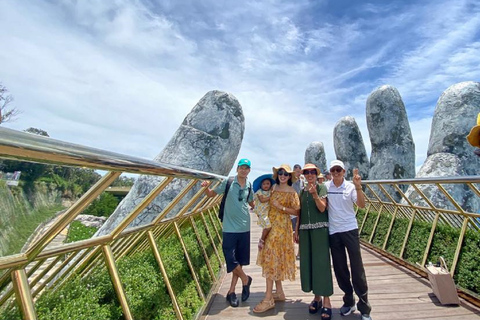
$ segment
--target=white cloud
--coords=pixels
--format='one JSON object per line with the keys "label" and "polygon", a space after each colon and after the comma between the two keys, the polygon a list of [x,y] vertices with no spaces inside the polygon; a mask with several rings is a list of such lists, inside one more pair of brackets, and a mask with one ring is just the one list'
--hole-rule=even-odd
{"label": "white cloud", "polygon": [[479,6],[473,1],[373,4],[354,3],[340,11],[328,1],[249,1],[225,4],[214,1],[134,1],[118,0],[109,2],[87,1],[55,1],[47,2],[6,0],[0,3],[0,42],[6,50],[0,50],[0,80],[15,97],[15,105],[24,111],[19,120],[7,126],[21,130],[31,127],[44,128],[53,138],[151,159],[162,150],[189,111],[207,91],[217,89],[232,93],[242,104],[246,120],[246,129],[240,156],[250,157],[254,165],[252,175],[262,173],[281,163],[303,163],[305,148],[313,141],[323,141],[328,160],[335,159],[332,134],[337,119],[349,115],[355,117],[363,136],[368,156],[371,148],[365,121],[365,101],[373,89],[388,83],[398,89],[405,103],[417,151],[417,166],[422,164],[428,143],[428,133],[435,104],[442,91],[457,82],[480,79]]}

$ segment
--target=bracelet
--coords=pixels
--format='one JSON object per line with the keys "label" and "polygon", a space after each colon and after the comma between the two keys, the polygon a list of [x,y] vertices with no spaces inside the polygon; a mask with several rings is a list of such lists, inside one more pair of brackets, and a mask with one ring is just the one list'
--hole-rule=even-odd
{"label": "bracelet", "polygon": [[355,188],[355,190],[356,190],[359,191],[357,190],[362,190],[362,188]]}

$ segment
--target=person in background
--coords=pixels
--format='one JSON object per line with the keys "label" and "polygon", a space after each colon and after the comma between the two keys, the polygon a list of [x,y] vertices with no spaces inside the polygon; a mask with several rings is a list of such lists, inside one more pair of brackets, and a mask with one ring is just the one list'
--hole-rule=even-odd
{"label": "person in background", "polygon": [[320,170],[318,171],[320,172],[317,177],[317,181],[319,184],[323,184],[325,179],[324,176],[320,171]]}
{"label": "person in background", "polygon": [[323,172],[324,177],[325,181],[326,182],[332,180],[332,178],[331,174],[329,170],[327,170]]}
{"label": "person in background", "polygon": [[[370,314],[371,307],[368,301],[368,286],[361,254],[358,226],[353,205],[354,203],[362,209],[365,205],[365,199],[361,185],[361,179],[357,168],[353,169],[353,183],[345,180],[345,166],[343,162],[338,160],[333,160],[330,165],[330,171],[332,175],[332,180],[325,183],[328,191],[329,237],[332,260],[335,274],[340,289],[344,292],[343,301],[343,305],[340,309],[340,313],[345,316],[350,314],[356,310],[355,304],[354,291],[359,299],[357,305],[358,309],[361,313],[361,320],[371,320]],[[350,269],[347,259],[347,252],[349,257]]]}
{"label": "person in background", "polygon": [[[296,180],[292,185],[292,186],[299,195],[301,191],[304,187],[306,183],[305,178],[302,173],[302,168],[299,164],[295,164],[294,167],[294,175]],[[296,215],[291,215],[292,226],[293,234],[293,238],[295,242],[296,235],[295,233],[298,219]],[[296,258],[299,259],[299,253],[297,253]]]}
{"label": "person in background", "polygon": [[296,240],[299,244],[300,256],[300,267],[301,287],[304,292],[309,292],[313,291],[314,297],[313,301],[309,304],[309,311],[312,315],[320,310],[321,314],[321,319],[327,320],[331,319],[332,313],[330,297],[333,293],[333,284],[330,260],[328,224],[327,195],[327,191],[326,186],[322,183],[317,182],[317,176],[321,175],[320,170],[313,164],[306,164],[303,169],[303,174],[308,182],[300,193],[300,201],[301,207],[297,225]]}
{"label": "person in background", "polygon": [[[294,281],[296,272],[294,248],[290,215],[298,215],[299,209],[299,200],[298,195],[291,185],[295,181],[295,177],[289,165],[283,164],[278,167],[273,167],[273,179],[277,182],[274,186],[270,201],[269,219],[272,226],[269,234],[265,241],[264,248],[258,253],[257,264],[262,267],[262,274],[266,279],[266,290],[264,299],[252,309],[254,313],[262,313],[275,307],[275,300],[285,301],[285,295],[282,285],[282,281],[286,279]],[[275,295],[273,292],[273,284],[275,283],[276,289]]]}
{"label": "person in background", "polygon": [[[249,193],[250,184],[247,179],[248,174],[250,173],[251,163],[248,159],[241,159],[238,163],[237,170],[237,174],[234,179],[227,194],[222,225],[223,236],[222,243],[222,247],[227,267],[227,273],[232,273],[231,285],[227,294],[226,299],[232,307],[238,307],[239,303],[235,290],[238,279],[241,279],[243,286],[241,300],[246,301],[249,297],[252,278],[246,275],[241,266],[250,265],[250,217],[248,205],[253,209],[254,208],[253,193]],[[208,197],[212,197],[225,192],[227,180],[225,180],[213,190],[208,188],[211,182],[205,181],[202,182],[202,187],[206,187],[205,192]]]}

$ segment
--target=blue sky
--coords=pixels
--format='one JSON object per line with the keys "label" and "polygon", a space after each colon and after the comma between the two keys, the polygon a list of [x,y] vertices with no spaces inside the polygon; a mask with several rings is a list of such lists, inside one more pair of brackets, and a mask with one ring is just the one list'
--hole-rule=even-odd
{"label": "blue sky", "polygon": [[328,161],[335,159],[332,134],[335,124],[342,116],[353,116],[359,125],[369,156],[371,148],[365,117],[365,105],[368,95],[379,86],[388,84],[398,88],[405,104],[416,148],[416,167],[420,167],[425,159],[434,107],[442,92],[455,83],[480,80],[480,3],[476,1],[307,1],[303,0],[281,1],[123,1],[42,1],[2,0],[0,4],[0,80],[15,98],[13,106],[23,111],[17,121],[2,125],[19,130],[34,127],[46,130],[52,138],[149,159],[154,158],[164,147],[188,113],[205,93],[215,89],[230,92],[241,102],[246,120],[244,140],[239,156],[252,159],[252,177],[270,171],[273,165],[303,163],[305,150],[312,141],[323,141]]}

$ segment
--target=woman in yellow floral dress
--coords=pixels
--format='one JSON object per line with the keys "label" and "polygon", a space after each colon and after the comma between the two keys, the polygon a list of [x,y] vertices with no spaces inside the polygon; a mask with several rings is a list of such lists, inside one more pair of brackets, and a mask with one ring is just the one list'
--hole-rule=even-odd
{"label": "woman in yellow floral dress", "polygon": [[[290,215],[298,215],[300,206],[298,196],[294,188],[291,186],[295,178],[289,165],[283,164],[281,166],[273,168],[273,178],[276,182],[270,200],[270,204],[269,217],[271,225],[271,230],[265,241],[264,248],[258,253],[257,262],[262,268],[262,274],[266,279],[266,290],[265,297],[252,311],[256,313],[262,313],[275,307],[275,300],[286,300],[281,281],[286,280],[294,281],[296,272],[294,247],[292,232],[293,233]],[[277,292],[273,293],[273,286],[275,282]]]}

